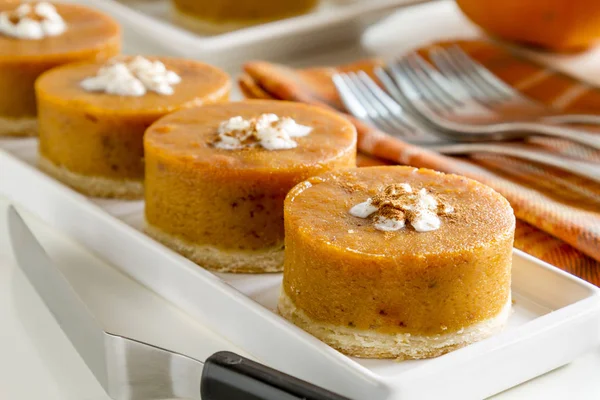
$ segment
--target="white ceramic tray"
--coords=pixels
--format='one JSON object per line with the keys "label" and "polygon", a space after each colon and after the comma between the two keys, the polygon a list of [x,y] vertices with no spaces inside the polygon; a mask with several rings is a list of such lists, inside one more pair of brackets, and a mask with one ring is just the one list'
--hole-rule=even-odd
{"label": "white ceramic tray", "polygon": [[[277,58],[318,47],[330,46],[336,43],[358,38],[366,26],[378,18],[388,14],[396,7],[425,2],[431,0],[324,0],[321,6],[313,12],[305,15],[212,36],[203,36],[178,26],[172,21],[170,0],[68,0],[89,5],[107,12],[119,20],[124,28],[126,45],[140,38],[153,43],[153,52],[172,54],[214,62],[218,60],[219,64],[234,62],[251,58]],[[147,49],[127,49],[132,52],[143,52]]]}
{"label": "white ceramic tray", "polygon": [[0,194],[23,206],[51,226],[73,238],[105,260],[180,308],[255,357],[272,366],[358,400],[459,398],[464,399],[480,399],[495,394],[567,363],[600,344],[600,298],[599,289],[515,249],[513,281],[514,312],[505,331],[494,337],[435,359],[419,361],[363,360],[346,357],[287,322],[274,313],[281,279],[280,274],[262,275],[213,275],[154,241],[139,231],[142,220],[143,203],[111,200],[91,200],[71,190],[43,174],[34,167],[37,147],[35,139],[13,140],[3,138],[0,143],[0,176]]}

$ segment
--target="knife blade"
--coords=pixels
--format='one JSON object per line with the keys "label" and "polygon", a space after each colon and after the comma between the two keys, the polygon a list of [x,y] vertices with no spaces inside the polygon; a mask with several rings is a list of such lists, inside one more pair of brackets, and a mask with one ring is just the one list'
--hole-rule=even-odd
{"label": "knife blade", "polygon": [[14,207],[10,205],[8,209],[8,224],[11,243],[17,264],[27,277],[84,361],[111,398],[117,400],[199,399],[208,400],[349,400],[346,398],[230,352],[219,352],[202,361],[146,343],[106,331],[93,315],[60,270],[54,264],[42,246]]}

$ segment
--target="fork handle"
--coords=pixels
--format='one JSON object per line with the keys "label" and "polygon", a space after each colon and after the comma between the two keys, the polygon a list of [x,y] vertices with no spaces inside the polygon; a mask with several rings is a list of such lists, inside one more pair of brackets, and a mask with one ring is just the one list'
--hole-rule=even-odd
{"label": "fork handle", "polygon": [[543,134],[549,136],[566,139],[600,150],[600,133],[592,133],[583,129],[573,128],[551,123],[526,122],[516,123],[513,127],[515,130],[524,131]]}
{"label": "fork handle", "polygon": [[584,114],[566,114],[559,114],[548,116],[543,117],[542,120],[546,122],[558,124],[572,124],[595,125],[600,125],[600,115]]}
{"label": "fork handle", "polygon": [[448,155],[454,155],[482,153],[489,153],[509,156],[555,167],[600,183],[600,164],[582,161],[555,155],[535,149],[525,149],[521,147],[509,144],[475,143],[462,143],[458,144],[454,144],[434,146],[428,146],[429,149]]}

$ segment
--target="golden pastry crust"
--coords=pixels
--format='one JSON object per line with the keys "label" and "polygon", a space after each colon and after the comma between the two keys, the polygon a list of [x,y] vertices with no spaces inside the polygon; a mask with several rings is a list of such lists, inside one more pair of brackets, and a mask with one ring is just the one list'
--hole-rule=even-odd
{"label": "golden pastry crust", "polygon": [[40,155],[38,161],[38,167],[44,172],[83,194],[93,197],[97,197],[123,199],[139,199],[143,197],[144,188],[141,180],[114,179],[97,176],[93,177],[72,172],[64,167],[58,166],[46,158]]}
{"label": "golden pastry crust", "polygon": [[401,360],[420,359],[437,357],[481,340],[499,332],[503,329],[512,311],[512,302],[510,298],[498,314],[487,320],[481,321],[457,332],[444,333],[431,336],[406,333],[396,333],[392,334],[341,326],[315,321],[309,317],[293,303],[286,293],[282,290],[278,305],[278,311],[282,316],[309,333],[346,355],[362,358],[381,358]]}
{"label": "golden pastry crust", "polygon": [[197,245],[186,241],[175,236],[171,235],[156,227],[146,223],[145,232],[153,238],[174,250],[197,264],[201,266],[209,265],[212,271],[226,273],[247,273],[251,274],[262,273],[273,273],[282,271],[284,251],[282,246],[277,246],[273,248],[248,251],[223,250],[218,247],[209,245]]}
{"label": "golden pastry crust", "polygon": [[24,117],[18,118],[4,117],[0,116],[0,136],[8,136],[23,137],[36,136],[38,131],[37,126],[37,118],[33,117]]}

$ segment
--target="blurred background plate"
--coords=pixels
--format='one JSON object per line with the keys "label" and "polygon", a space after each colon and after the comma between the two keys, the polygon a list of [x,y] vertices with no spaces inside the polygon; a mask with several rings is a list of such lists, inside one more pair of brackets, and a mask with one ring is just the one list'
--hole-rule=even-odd
{"label": "blurred background plate", "polygon": [[[67,0],[94,7],[112,15],[122,24],[126,43],[136,42],[151,43],[152,52],[198,59],[223,65],[237,63],[246,59],[279,59],[293,54],[346,42],[359,38],[366,26],[398,7],[426,2],[431,0],[322,0],[322,4],[313,12],[300,16],[240,29],[235,31],[209,36],[190,31],[176,24],[173,20],[170,0]],[[139,53],[147,52],[151,49],[138,48],[125,50]]]}

